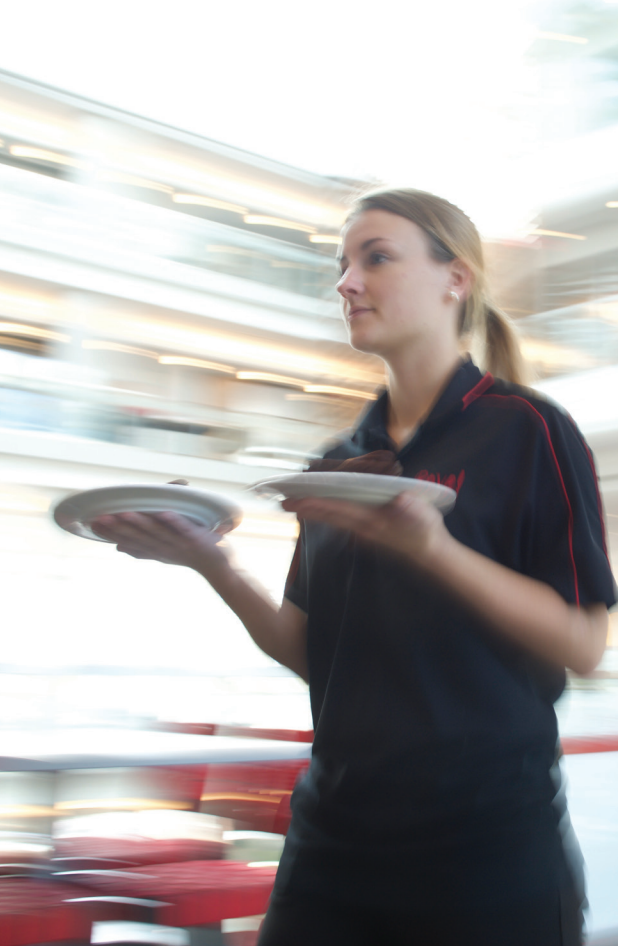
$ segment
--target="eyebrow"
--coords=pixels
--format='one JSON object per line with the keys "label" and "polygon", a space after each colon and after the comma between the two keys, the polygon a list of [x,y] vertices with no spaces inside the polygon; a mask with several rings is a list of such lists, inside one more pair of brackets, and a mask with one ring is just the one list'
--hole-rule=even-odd
{"label": "eyebrow", "polygon": [[[388,238],[382,237],[375,237],[367,240],[362,243],[360,249],[361,251],[365,251],[369,246],[377,242],[392,242]],[[342,255],[337,257],[337,262],[348,261],[346,256]]]}

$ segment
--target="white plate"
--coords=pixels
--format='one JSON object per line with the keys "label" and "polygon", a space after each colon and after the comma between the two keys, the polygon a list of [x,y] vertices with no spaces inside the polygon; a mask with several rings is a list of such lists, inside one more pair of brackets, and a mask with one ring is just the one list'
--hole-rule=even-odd
{"label": "white plate", "polygon": [[454,490],[433,482],[406,477],[350,472],[310,472],[276,477],[255,483],[251,489],[261,496],[269,498],[282,498],[299,499],[309,497],[347,500],[355,502],[377,505],[385,504],[403,492],[411,492],[419,498],[435,506],[445,514],[454,506],[456,495]]}
{"label": "white plate", "polygon": [[98,516],[124,512],[136,512],[155,513],[170,511],[181,514],[212,530],[223,524],[231,529],[236,528],[242,520],[242,510],[224,497],[179,485],[136,485],[107,487],[75,493],[60,501],[53,510],[53,518],[61,528],[78,536],[99,541],[106,541],[95,534],[89,524]]}

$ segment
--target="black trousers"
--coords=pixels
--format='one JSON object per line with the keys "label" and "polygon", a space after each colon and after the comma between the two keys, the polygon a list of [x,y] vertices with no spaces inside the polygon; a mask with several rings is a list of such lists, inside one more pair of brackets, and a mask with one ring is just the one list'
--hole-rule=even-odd
{"label": "black trousers", "polygon": [[572,889],[554,891],[520,902],[494,906],[490,903],[451,910],[447,897],[440,911],[425,914],[409,913],[404,910],[378,910],[370,905],[354,906],[314,897],[305,897],[287,893],[274,892],[258,941],[258,946],[581,946],[583,939],[580,899]]}

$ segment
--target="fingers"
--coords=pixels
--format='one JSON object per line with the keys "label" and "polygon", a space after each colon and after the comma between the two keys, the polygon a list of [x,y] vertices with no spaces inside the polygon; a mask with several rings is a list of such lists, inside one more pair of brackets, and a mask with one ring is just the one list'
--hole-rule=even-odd
{"label": "fingers", "polygon": [[287,500],[281,505],[288,511],[296,512],[299,518],[316,521],[320,521],[335,528],[354,531],[360,534],[370,534],[379,530],[382,519],[380,510],[384,507],[378,507],[336,500],[305,499],[307,500]]}
{"label": "fingers", "polygon": [[170,548],[176,544],[184,523],[174,521],[183,518],[172,515],[171,519],[162,518],[165,514],[157,516],[135,513],[123,513],[118,515],[102,516],[92,522],[92,528],[96,535],[116,545],[118,550],[137,558],[156,558],[169,552]]}
{"label": "fingers", "polygon": [[183,535],[191,534],[196,527],[188,518],[171,512],[153,513],[139,513],[128,512],[111,515],[100,516],[91,523],[92,530],[104,537],[135,538],[155,537],[162,538],[167,534],[173,533]]}
{"label": "fingers", "polygon": [[389,503],[379,506],[374,506],[342,501],[311,499],[284,501],[283,506],[286,510],[294,512],[302,519],[318,521],[334,528],[352,532],[364,543],[376,544],[395,553],[419,557],[436,529],[444,528],[441,514],[433,507],[410,493],[403,493]]}
{"label": "fingers", "polygon": [[113,515],[100,516],[91,523],[92,530],[100,537],[115,545],[117,550],[137,559],[147,559],[172,564],[194,567],[212,561],[219,561],[226,556],[218,544],[221,537],[204,526],[196,523],[184,516],[171,512],[165,512],[148,514],[127,512]]}

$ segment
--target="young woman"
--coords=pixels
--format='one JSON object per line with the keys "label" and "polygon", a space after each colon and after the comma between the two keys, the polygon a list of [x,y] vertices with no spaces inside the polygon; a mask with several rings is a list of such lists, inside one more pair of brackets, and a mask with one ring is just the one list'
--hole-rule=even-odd
{"label": "young woman", "polygon": [[[553,704],[564,688],[566,668],[586,674],[601,660],[607,634],[607,608],[615,602],[593,460],[570,417],[520,384],[517,345],[506,320],[486,300],[480,238],[469,218],[448,202],[423,192],[402,190],[374,193],[359,200],[344,227],[339,288],[352,347],[383,358],[389,383],[352,435],[327,454],[340,460],[385,448],[395,452],[406,476],[450,484],[459,495],[447,518],[409,492],[383,507],[307,498],[283,503],[301,519],[301,532],[282,606],[278,608],[233,570],[215,537],[177,515],[101,517],[96,529],[130,555],[188,565],[204,576],[240,617],[255,641],[267,653],[309,681],[315,732],[312,767],[293,795],[293,818],[259,946],[414,944],[421,946],[570,946],[581,943],[581,871],[569,840],[568,815],[560,803],[556,764],[557,727]],[[485,374],[461,353],[463,339],[484,343]]]}

